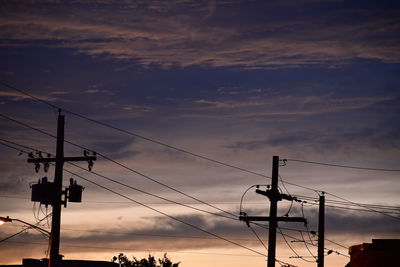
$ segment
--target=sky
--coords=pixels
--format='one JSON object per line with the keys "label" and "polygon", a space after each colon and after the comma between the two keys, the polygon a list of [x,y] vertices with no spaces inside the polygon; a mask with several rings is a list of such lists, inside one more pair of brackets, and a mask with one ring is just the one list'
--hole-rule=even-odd
{"label": "sky", "polygon": [[[326,266],[339,267],[348,263],[348,247],[381,238],[400,238],[400,186],[399,176],[400,162],[400,5],[398,1],[283,0],[257,1],[224,0],[218,1],[173,0],[169,1],[97,0],[0,0],[0,215],[35,223],[50,213],[52,209],[30,201],[30,186],[43,177],[54,178],[54,167],[35,173],[34,166],[26,162],[27,155],[17,151],[34,149],[55,154],[55,139],[44,133],[56,135],[58,106],[65,117],[65,139],[113,160],[98,156],[92,172],[87,172],[87,163],[76,163],[84,169],[65,163],[64,168],[64,186],[71,177],[84,187],[82,203],[70,203],[62,210],[61,251],[65,259],[108,260],[119,253],[142,258],[151,253],[161,258],[165,252],[182,267],[217,266],[264,266],[266,250],[251,230],[267,245],[268,231],[261,227],[247,227],[245,223],[223,217],[227,211],[238,217],[240,210],[250,215],[268,216],[269,199],[255,193],[253,185],[269,186],[273,155],[289,161],[279,167],[281,192],[299,197],[305,203],[282,201],[278,203],[278,215],[303,216],[309,221],[308,230],[318,229],[318,193],[327,192],[325,248],[335,251],[325,258]],[[278,231],[277,259],[301,267],[315,266],[312,255],[316,255],[315,237],[296,230],[307,230],[303,224],[281,222],[280,226],[292,251]],[[0,264],[18,264],[25,258],[46,258],[47,239],[31,229],[0,243]],[[0,240],[21,230],[24,225],[14,221],[0,226]],[[82,148],[65,143],[65,156],[82,156]],[[382,170],[351,169],[305,163],[293,160],[308,161]],[[241,245],[235,245],[180,222],[185,222]],[[49,221],[44,219],[39,226],[49,230]],[[369,210],[351,203],[370,204]],[[304,237],[308,242],[290,242]],[[133,188],[154,194],[148,195]],[[195,198],[190,198],[170,188]],[[187,205],[183,206],[164,199]]]}

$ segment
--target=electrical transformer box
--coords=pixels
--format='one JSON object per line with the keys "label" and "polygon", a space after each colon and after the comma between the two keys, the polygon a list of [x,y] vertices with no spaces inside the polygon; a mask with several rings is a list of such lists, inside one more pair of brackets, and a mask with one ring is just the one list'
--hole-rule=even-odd
{"label": "electrical transformer box", "polygon": [[41,204],[48,205],[52,205],[54,204],[57,197],[56,193],[57,191],[54,183],[53,182],[49,182],[47,181],[47,177],[43,177],[37,184],[33,184],[31,187],[32,189],[31,200],[35,202],[40,202]]}

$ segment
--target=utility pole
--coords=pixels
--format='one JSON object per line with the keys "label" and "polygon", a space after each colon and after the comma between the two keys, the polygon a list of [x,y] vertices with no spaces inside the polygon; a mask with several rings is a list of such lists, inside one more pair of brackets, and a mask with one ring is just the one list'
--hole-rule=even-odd
{"label": "utility pole", "polygon": [[292,196],[284,194],[279,193],[278,187],[279,167],[279,156],[273,156],[272,172],[272,176],[271,189],[264,191],[257,189],[256,192],[257,193],[268,197],[270,201],[270,217],[260,216],[247,216],[247,214],[241,215],[240,214],[239,219],[245,221],[248,225],[252,221],[269,221],[269,231],[268,250],[268,254],[267,267],[275,267],[276,253],[276,229],[278,226],[278,221],[293,222],[302,222],[307,223],[306,219],[302,217],[277,217],[277,206],[278,202],[283,199],[291,201],[295,199]]}
{"label": "utility pole", "polygon": [[[45,158],[41,157],[37,158],[29,158],[27,162],[37,164],[41,163],[48,164],[51,162],[55,162],[55,172],[54,183],[45,183],[47,184],[51,184],[54,192],[49,192],[53,197],[50,204],[52,205],[52,220],[50,240],[50,258],[48,266],[51,267],[59,267],[62,259],[61,255],[59,254],[60,238],[61,214],[61,209],[62,203],[66,208],[67,194],[67,190],[63,191],[62,181],[63,179],[63,166],[65,161],[87,161],[89,164],[89,170],[90,170],[94,160],[96,160],[96,156],[87,156],[87,150],[84,157],[64,157],[64,115],[61,115],[61,110],[59,110],[58,120],[57,135],[56,158]],[[66,195],[64,201],[62,199],[62,195]],[[81,202],[79,201],[71,201],[74,202]],[[41,192],[42,194],[47,192]]]}
{"label": "utility pole", "polygon": [[278,180],[279,172],[278,174],[279,164],[279,156],[273,156],[272,177],[271,188],[269,196],[267,195],[270,200],[270,206],[269,229],[268,253],[267,267],[275,267],[276,249],[276,227],[278,226],[277,215],[277,205],[278,201],[281,196],[278,190]]}
{"label": "utility pole", "polygon": [[323,191],[319,198],[319,211],[318,232],[318,252],[317,263],[317,267],[324,267],[324,245],[325,219],[325,198],[324,193]]}

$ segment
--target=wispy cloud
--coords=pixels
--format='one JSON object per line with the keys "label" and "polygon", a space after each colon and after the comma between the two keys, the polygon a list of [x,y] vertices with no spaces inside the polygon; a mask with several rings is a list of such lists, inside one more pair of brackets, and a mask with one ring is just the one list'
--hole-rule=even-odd
{"label": "wispy cloud", "polygon": [[326,113],[331,113],[349,110],[354,110],[369,107],[387,101],[395,100],[397,98],[393,96],[367,97],[336,97],[330,94],[326,95],[294,96],[293,95],[279,96],[272,96],[267,99],[255,100],[251,99],[245,100],[211,100],[201,99],[193,101],[197,105],[192,108],[193,110],[212,111],[216,111],[223,112],[219,114],[232,115],[243,117],[267,116],[284,115],[289,116],[302,115],[314,115]]}
{"label": "wispy cloud", "polygon": [[[24,94],[16,92],[12,92],[0,91],[0,97],[2,97],[10,99],[13,101],[20,101],[28,99],[32,99],[32,98]],[[68,100],[60,98],[44,95],[33,95],[36,97],[45,101],[52,102],[68,102]],[[62,92],[54,92],[49,94],[53,95],[63,95],[66,93]]]}
{"label": "wispy cloud", "polygon": [[[156,64],[166,67],[174,65],[184,66],[197,65],[210,65],[218,67],[229,66],[237,66],[249,68],[274,68],[321,64],[328,65],[346,64],[361,59],[388,62],[400,62],[400,50],[395,37],[399,30],[399,22],[391,12],[386,19],[376,15],[372,9],[364,8],[364,12],[371,15],[372,20],[356,19],[347,24],[333,24],[329,20],[339,20],[353,16],[360,18],[356,10],[339,9],[331,15],[323,4],[309,7],[315,9],[319,24],[298,15],[273,22],[260,18],[261,23],[256,26],[245,20],[245,14],[253,11],[248,8],[242,9],[242,3],[215,2],[205,3],[188,1],[172,3],[167,6],[157,1],[146,4],[136,4],[132,2],[115,3],[111,5],[100,2],[97,4],[114,10],[108,14],[105,9],[98,8],[90,9],[90,18],[85,9],[77,10],[70,6],[63,7],[62,13],[57,2],[45,7],[38,5],[30,5],[36,12],[28,12],[22,8],[12,12],[12,16],[5,14],[0,23],[2,46],[21,45],[29,45],[29,41],[39,41],[54,40],[59,42],[50,46],[72,48],[81,53],[92,55],[106,55],[118,59],[134,59],[144,65]],[[225,17],[221,11],[227,8],[237,14],[234,28],[221,22]],[[170,20],[170,14],[184,10],[188,12],[186,16],[181,13]],[[277,3],[267,6],[270,13],[276,8]],[[261,4],[260,9],[267,8]],[[375,40],[379,35],[379,43]]]}

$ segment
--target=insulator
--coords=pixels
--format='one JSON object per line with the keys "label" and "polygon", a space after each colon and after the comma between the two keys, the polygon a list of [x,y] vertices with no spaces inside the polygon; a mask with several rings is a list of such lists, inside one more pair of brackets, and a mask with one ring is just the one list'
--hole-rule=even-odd
{"label": "insulator", "polygon": [[93,167],[93,162],[94,161],[90,160],[88,162],[88,170],[91,171]]}
{"label": "insulator", "polygon": [[40,169],[40,164],[39,163],[35,163],[35,172],[38,173]]}

